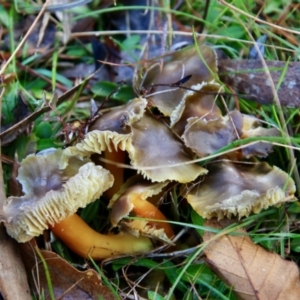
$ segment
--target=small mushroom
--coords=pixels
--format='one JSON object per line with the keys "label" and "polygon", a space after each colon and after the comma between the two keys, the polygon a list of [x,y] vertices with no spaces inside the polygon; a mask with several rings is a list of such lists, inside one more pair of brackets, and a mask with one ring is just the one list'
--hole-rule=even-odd
{"label": "small mushroom", "polygon": [[178,135],[182,135],[189,119],[193,117],[197,117],[206,120],[206,121],[222,117],[221,109],[216,105],[215,101],[218,94],[222,89],[220,85],[217,82],[213,81],[208,83],[204,82],[191,86],[191,90],[185,91],[181,101],[173,111],[170,117],[172,130],[178,134]]}
{"label": "small mushroom", "polygon": [[127,223],[128,228],[135,229],[145,234],[152,234],[163,237],[162,233],[156,230],[162,229],[165,234],[169,239],[174,237],[174,233],[166,218],[157,207],[147,199],[155,195],[159,194],[168,183],[169,182],[157,183],[152,183],[144,179],[139,176],[135,176],[127,181],[121,188],[119,192],[111,200],[108,207],[112,208],[110,215],[110,220],[113,226],[117,226],[124,217],[128,216],[131,211],[137,216],[147,219],[153,219],[158,221],[137,222],[137,221],[130,225],[131,221]]}
{"label": "small mushroom", "polygon": [[[243,122],[242,133],[241,138],[243,139],[251,137],[270,136],[280,136],[280,131],[276,128],[265,128],[261,127],[261,123],[260,120],[253,116],[243,114]],[[253,156],[262,157],[266,157],[272,150],[273,145],[270,143],[257,142],[259,143],[245,147],[242,150],[243,157],[249,158]]]}
{"label": "small mushroom", "polygon": [[145,72],[137,70],[137,73],[144,73],[139,75],[133,85],[138,86],[140,91],[143,88],[147,89],[151,87],[151,94],[148,99],[156,107],[166,116],[170,116],[174,110],[181,101],[185,90],[178,87],[158,86],[150,86],[157,84],[169,84],[171,85],[190,75],[192,76],[184,85],[187,87],[204,82],[209,82],[217,77],[217,57],[215,51],[207,45],[202,44],[198,45],[193,45],[155,59],[151,65],[144,67]]}
{"label": "small mushroom", "polygon": [[184,133],[182,137],[184,141],[186,146],[188,147],[200,157],[204,157],[213,153],[225,146],[236,140],[240,137],[241,133],[242,125],[242,115],[238,111],[234,110],[226,116],[213,119],[208,119],[195,117],[189,119]]}
{"label": "small mushroom", "polygon": [[109,199],[116,193],[124,181],[123,168],[118,167],[118,164],[125,164],[126,155],[125,150],[129,149],[131,146],[130,140],[132,135],[131,128],[131,124],[135,122],[142,117],[147,105],[147,101],[142,98],[136,98],[123,105],[113,109],[96,120],[89,129],[90,132],[86,135],[85,139],[82,143],[78,143],[76,146],[67,148],[65,154],[69,156],[79,155],[85,157],[95,153],[101,154],[103,151],[105,160],[104,167],[111,172],[115,179],[114,185],[104,193]]}
{"label": "small mushroom", "polygon": [[83,207],[100,197],[105,190],[113,185],[113,177],[108,171],[86,159],[82,160],[75,157],[66,158],[61,149],[39,155],[30,155],[21,162],[18,179],[22,185],[25,195],[20,197],[9,197],[6,202],[1,213],[1,221],[4,221],[8,234],[15,238],[18,242],[25,242],[36,236],[42,234],[44,230],[50,227],[54,233],[62,239],[70,249],[84,257],[91,257],[95,259],[101,259],[116,255],[147,251],[151,249],[152,245],[149,239],[143,237],[139,238],[123,233],[109,236],[97,233],[75,214],[79,207]]}
{"label": "small mushroom", "polygon": [[148,102],[143,98],[136,98],[123,105],[118,107],[98,118],[89,129],[89,131],[82,142],[78,143],[74,146],[65,149],[64,155],[72,157],[73,156],[88,157],[92,154],[96,153],[100,154],[107,149],[110,152],[119,149],[124,151],[131,147],[130,141],[132,133],[131,129],[131,125],[143,116]]}
{"label": "small mushroom", "polygon": [[208,167],[209,173],[198,183],[193,183],[192,189],[188,191],[186,198],[187,200],[198,214],[205,218],[217,217],[219,219],[226,217],[237,216],[240,218],[244,216],[249,216],[250,212],[259,213],[262,209],[266,209],[270,206],[280,204],[286,201],[294,201],[295,185],[292,179],[285,172],[274,166],[273,168],[264,162],[250,163],[238,163],[227,161],[217,161],[212,163]]}

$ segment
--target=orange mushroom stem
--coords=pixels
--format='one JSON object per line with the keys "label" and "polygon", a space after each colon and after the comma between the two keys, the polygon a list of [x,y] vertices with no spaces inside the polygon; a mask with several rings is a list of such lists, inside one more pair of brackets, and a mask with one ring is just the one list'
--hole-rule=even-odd
{"label": "orange mushroom stem", "polygon": [[158,220],[156,221],[149,221],[149,224],[158,228],[158,229],[162,228],[168,237],[169,238],[175,237],[174,236],[174,232],[172,228],[168,222],[159,222],[162,221],[167,221],[167,219],[163,213],[155,206],[151,203],[146,200],[143,200],[138,196],[135,197],[132,197],[131,201],[133,205],[133,210],[132,210],[136,215],[146,219],[148,219],[146,218]]}
{"label": "orange mushroom stem", "polygon": [[147,223],[158,229],[164,229],[165,234],[169,239],[175,236],[172,228],[164,214],[153,204],[147,200],[154,196],[159,195],[168,182],[160,183],[152,183],[144,179],[138,175],[128,180],[121,188],[119,192],[112,198],[108,207],[112,209],[110,215],[110,220],[113,226],[117,226],[120,221],[132,211],[137,216],[147,219],[152,219]]}
{"label": "orange mushroom stem", "polygon": [[50,227],[53,232],[58,237],[74,252],[80,256],[85,258],[102,259],[124,254],[135,254],[150,251],[153,247],[149,238],[143,237],[135,237],[126,233],[120,233],[116,235],[104,235],[95,231],[86,224],[78,215],[75,214]]}
{"label": "orange mushroom stem", "polygon": [[113,146],[110,150],[108,149],[105,150],[104,155],[105,159],[110,162],[105,162],[104,168],[108,170],[114,177],[114,183],[112,187],[105,192],[106,197],[110,199],[116,193],[124,182],[124,169],[119,167],[118,163],[124,164],[125,160],[125,151],[119,150],[121,149],[115,150]]}

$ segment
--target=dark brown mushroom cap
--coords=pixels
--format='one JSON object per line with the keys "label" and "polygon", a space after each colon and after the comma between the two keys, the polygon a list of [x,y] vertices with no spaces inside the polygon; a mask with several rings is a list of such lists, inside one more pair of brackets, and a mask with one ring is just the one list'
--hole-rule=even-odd
{"label": "dark brown mushroom cap", "polygon": [[241,133],[242,125],[242,114],[235,110],[230,113],[226,116],[213,119],[206,120],[205,118],[197,118],[197,117],[188,119],[188,123],[186,127],[185,131],[182,137],[184,141],[186,146],[188,147],[200,157],[207,156],[226,146],[240,137]]}
{"label": "dark brown mushroom cap", "polygon": [[220,219],[234,215],[239,217],[248,216],[252,212],[257,213],[270,206],[279,204],[285,201],[287,197],[292,196],[295,192],[295,185],[292,179],[285,172],[274,166],[273,168],[264,162],[253,163],[236,163],[228,161],[220,161],[211,163],[208,167],[209,172],[207,176],[197,184],[193,183],[193,188],[188,192],[187,199],[197,213],[205,218],[209,218],[216,217]]}
{"label": "dark brown mushroom cap", "polygon": [[[217,77],[217,57],[215,51],[208,46],[204,44],[200,45],[188,47],[167,55],[161,58],[156,58],[143,75],[142,82],[135,82],[135,86],[139,86],[139,89],[149,87],[154,84],[174,84],[189,75],[193,76],[183,85],[190,87],[193,85],[204,82],[209,82]],[[152,96],[147,99],[162,112],[166,116],[170,116],[172,112],[182,99],[185,90],[175,87],[166,87],[159,86],[151,88]]]}
{"label": "dark brown mushroom cap", "polygon": [[40,234],[51,225],[59,222],[76,212],[78,208],[83,207],[99,198],[103,192],[112,186],[113,182],[113,176],[106,170],[99,166],[95,166],[93,163],[73,157],[69,159],[63,155],[63,150],[57,150],[51,153],[47,153],[40,155],[30,155],[22,161],[19,171],[18,180],[22,185],[25,195],[20,197],[9,197],[4,205],[1,219],[4,221],[8,234],[20,242],[25,242]]}

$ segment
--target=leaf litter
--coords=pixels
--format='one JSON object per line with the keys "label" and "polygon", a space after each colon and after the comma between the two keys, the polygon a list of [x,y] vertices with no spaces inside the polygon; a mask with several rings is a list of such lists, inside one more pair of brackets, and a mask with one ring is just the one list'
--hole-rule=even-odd
{"label": "leaf litter", "polygon": [[[203,236],[204,242],[208,244],[204,250],[206,257],[206,261],[211,268],[230,286],[232,286],[234,291],[239,299],[249,300],[256,299],[268,299],[272,300],[287,299],[299,299],[300,295],[300,283],[298,266],[295,262],[289,261],[284,259],[275,253],[270,253],[260,246],[253,243],[244,229],[240,229],[231,234],[220,234],[219,238],[215,233],[206,231]],[[233,222],[227,218],[220,221],[214,219],[205,221],[206,226],[218,229],[224,229]]]}

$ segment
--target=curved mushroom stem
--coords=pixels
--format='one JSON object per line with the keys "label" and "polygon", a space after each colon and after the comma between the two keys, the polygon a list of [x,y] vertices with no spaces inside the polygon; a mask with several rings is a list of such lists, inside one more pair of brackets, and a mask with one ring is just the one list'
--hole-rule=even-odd
{"label": "curved mushroom stem", "polygon": [[115,150],[112,146],[112,151],[109,151],[107,148],[104,153],[105,159],[106,159],[112,162],[109,163],[105,163],[104,168],[110,171],[110,172],[114,177],[114,183],[112,187],[105,192],[105,194],[109,200],[112,198],[114,194],[118,192],[121,186],[124,182],[124,169],[117,166],[118,162],[124,164],[125,160],[125,151],[119,150],[121,149]]}
{"label": "curved mushroom stem", "polygon": [[78,215],[75,214],[50,227],[54,234],[58,236],[71,250],[80,256],[85,258],[102,259],[108,258],[114,256],[125,254],[141,253],[149,251],[153,248],[152,244],[149,238],[143,237],[138,237],[138,238],[128,234],[122,233],[115,235],[104,235],[95,231],[86,224]]}
{"label": "curved mushroom stem", "polygon": [[163,213],[155,206],[151,203],[146,200],[141,199],[139,196],[135,196],[137,197],[132,197],[131,201],[134,207],[132,209],[135,214],[139,216],[144,218],[155,219],[158,221],[156,222],[152,221],[148,222],[152,225],[154,225],[158,228],[163,228],[168,238],[170,238],[174,237],[174,232],[172,228],[169,223],[165,222],[159,222],[160,220],[165,221],[167,221],[167,219]]}

